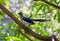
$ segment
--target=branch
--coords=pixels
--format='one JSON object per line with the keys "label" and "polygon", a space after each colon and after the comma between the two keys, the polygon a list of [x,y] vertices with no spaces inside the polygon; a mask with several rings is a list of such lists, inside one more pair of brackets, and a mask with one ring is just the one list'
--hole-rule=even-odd
{"label": "branch", "polygon": [[52,3],[45,0],[33,0],[36,1],[42,1],[58,9],[60,9],[60,7]]}
{"label": "branch", "polygon": [[40,40],[44,40],[45,41],[45,40],[52,41],[52,36],[43,36],[34,32],[29,28],[26,26],[14,16],[11,12],[7,9],[0,3],[0,9],[4,12],[13,20],[14,20],[15,23],[27,33]]}

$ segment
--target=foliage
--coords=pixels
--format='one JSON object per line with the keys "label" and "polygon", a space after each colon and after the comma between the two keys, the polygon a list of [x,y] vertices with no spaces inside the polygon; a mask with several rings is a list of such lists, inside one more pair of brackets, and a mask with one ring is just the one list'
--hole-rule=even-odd
{"label": "foliage", "polygon": [[[27,24],[27,26],[31,28],[31,29],[37,33],[38,33],[45,36],[55,34],[59,39],[60,37],[59,38],[60,32],[60,27],[59,29],[60,25],[60,11],[59,13],[60,10],[56,9],[53,7],[41,1],[34,1],[30,3],[32,5],[30,6],[27,7],[27,6],[23,8],[22,9],[24,16],[29,17],[29,15],[33,15],[31,17],[31,18],[36,19],[51,19],[51,21],[47,22],[35,22],[35,24],[33,25],[28,24],[30,25]],[[18,27],[16,23],[12,20],[8,23],[2,23],[3,21],[1,20],[5,18],[4,17],[5,13],[4,12],[0,10],[0,40],[3,41],[30,41],[22,35],[23,34],[18,33]],[[0,4],[1,3],[7,7],[5,8],[9,8],[9,1],[7,0],[0,0]],[[55,0],[51,0],[48,2],[51,2],[57,5],[59,5],[59,1]],[[29,36],[33,41],[40,41],[38,39],[34,38],[31,36],[27,34],[25,35]],[[19,8],[18,11],[17,11],[13,14],[19,19],[20,19],[18,14],[16,13],[19,12]],[[24,33],[24,32],[21,28],[20,30]],[[28,8],[29,10],[27,10]],[[27,9],[26,10],[26,8],[27,8]],[[30,8],[31,9],[29,9],[29,8]],[[10,10],[11,10],[11,9],[10,8]],[[12,11],[12,13],[13,13],[13,12]],[[29,11],[29,14],[28,13]],[[3,17],[3,18],[2,19],[2,17]]]}

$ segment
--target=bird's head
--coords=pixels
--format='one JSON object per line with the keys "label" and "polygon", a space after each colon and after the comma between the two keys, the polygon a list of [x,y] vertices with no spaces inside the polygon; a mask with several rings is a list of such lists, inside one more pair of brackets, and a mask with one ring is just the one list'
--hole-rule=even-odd
{"label": "bird's head", "polygon": [[22,12],[17,13],[21,16],[23,15]]}

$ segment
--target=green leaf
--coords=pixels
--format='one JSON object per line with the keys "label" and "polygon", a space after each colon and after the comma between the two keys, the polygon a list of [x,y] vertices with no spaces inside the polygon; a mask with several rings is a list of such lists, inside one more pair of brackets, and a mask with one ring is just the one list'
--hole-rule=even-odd
{"label": "green leaf", "polygon": [[41,8],[42,10],[42,6],[43,5],[39,6],[38,10],[37,8],[36,15],[40,10]]}
{"label": "green leaf", "polygon": [[60,11],[58,9],[58,21],[60,24]]}
{"label": "green leaf", "polygon": [[3,26],[0,26],[0,28],[3,28]]}
{"label": "green leaf", "polygon": [[2,0],[0,0],[0,3],[4,3],[4,1]]}

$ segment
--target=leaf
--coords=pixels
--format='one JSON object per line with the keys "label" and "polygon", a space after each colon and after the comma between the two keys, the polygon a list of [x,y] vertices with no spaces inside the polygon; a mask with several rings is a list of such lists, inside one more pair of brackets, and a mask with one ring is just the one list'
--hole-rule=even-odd
{"label": "leaf", "polygon": [[3,26],[0,26],[0,28],[3,28]]}
{"label": "leaf", "polygon": [[55,13],[54,20],[56,19],[56,15]]}
{"label": "leaf", "polygon": [[41,8],[42,10],[42,5],[40,6],[39,7],[36,12],[36,15],[38,13]]}
{"label": "leaf", "polygon": [[60,24],[60,11],[58,9],[58,21]]}
{"label": "leaf", "polygon": [[0,3],[4,3],[3,0],[0,0]]}

